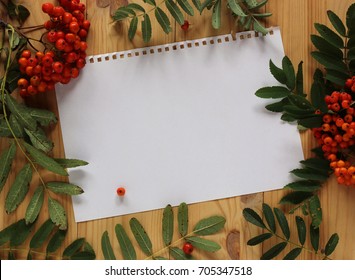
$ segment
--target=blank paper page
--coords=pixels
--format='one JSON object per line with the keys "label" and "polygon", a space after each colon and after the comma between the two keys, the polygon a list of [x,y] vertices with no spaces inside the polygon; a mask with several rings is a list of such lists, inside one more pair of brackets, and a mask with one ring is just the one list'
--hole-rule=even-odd
{"label": "blank paper page", "polygon": [[[279,29],[275,28],[272,35],[255,37],[255,32],[237,34],[235,41],[230,35],[222,36],[91,57],[79,77],[68,85],[56,87],[66,157],[86,160],[90,165],[77,169],[70,170],[70,180],[84,189],[85,193],[73,199],[75,218],[77,222],[163,208],[168,204],[177,205],[182,202],[194,203],[277,189],[290,182],[289,173],[303,156],[299,134],[295,126],[280,121],[280,116],[269,112],[264,107],[267,102],[255,96],[255,91],[261,87],[276,84],[269,71],[269,59],[279,66],[284,53]],[[116,188],[122,185],[127,191],[123,198],[116,195]]]}

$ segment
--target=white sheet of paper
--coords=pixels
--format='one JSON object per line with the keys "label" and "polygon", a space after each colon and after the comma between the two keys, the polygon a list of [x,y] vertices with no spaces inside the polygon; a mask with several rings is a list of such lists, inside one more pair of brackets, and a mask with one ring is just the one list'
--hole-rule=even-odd
{"label": "white sheet of paper", "polygon": [[[279,115],[268,112],[264,107],[268,102],[255,96],[255,91],[261,87],[276,84],[269,71],[269,59],[279,65],[284,54],[279,28],[273,28],[273,35],[254,37],[253,33],[242,33],[245,39],[240,39],[240,32],[235,40],[229,35],[91,57],[96,62],[87,64],[79,78],[67,85],[56,87],[66,157],[82,159],[89,162],[88,166],[70,170],[70,180],[84,189],[85,193],[73,199],[75,218],[78,222],[162,208],[168,204],[177,205],[182,202],[194,203],[277,189],[282,187],[290,181],[289,173],[303,156],[299,134],[295,126],[283,123]],[[126,194],[123,198],[116,195],[116,189],[121,185],[125,186]],[[253,38],[246,38],[246,34],[251,34]]]}

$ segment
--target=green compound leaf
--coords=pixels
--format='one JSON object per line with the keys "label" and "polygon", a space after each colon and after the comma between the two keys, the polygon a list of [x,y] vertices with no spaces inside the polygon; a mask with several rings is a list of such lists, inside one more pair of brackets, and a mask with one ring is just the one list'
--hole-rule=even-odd
{"label": "green compound leaf", "polygon": [[35,161],[36,163],[50,171],[57,174],[64,176],[68,176],[67,172],[61,165],[41,151],[26,143],[24,143],[24,147],[25,147],[27,151]]}
{"label": "green compound leaf", "polygon": [[224,217],[220,216],[211,216],[211,217],[200,220],[195,226],[193,230],[194,234],[204,236],[213,234],[221,230],[224,226],[226,221]]}
{"label": "green compound leaf", "polygon": [[320,52],[325,53],[332,57],[333,57],[336,59],[342,59],[343,57],[343,52],[338,48],[333,45],[326,40],[324,38],[317,35],[311,35],[311,40],[313,44]]}
{"label": "green compound leaf", "polygon": [[273,86],[269,87],[265,87],[261,88],[256,91],[255,95],[261,98],[282,98],[286,97],[290,95],[290,91],[287,88],[279,86]]}
{"label": "green compound leaf", "polygon": [[253,224],[261,228],[263,228],[265,229],[266,227],[262,220],[262,219],[254,210],[249,208],[245,208],[244,210],[243,208],[243,215],[244,217],[248,222]]}
{"label": "green compound leaf", "polygon": [[64,208],[57,200],[53,199],[50,197],[48,197],[48,207],[49,215],[52,221],[58,226],[60,230],[66,230],[67,228],[67,220],[66,213]]}
{"label": "green compound leaf", "polygon": [[271,208],[268,204],[263,203],[262,206],[262,210],[264,214],[266,221],[269,226],[270,229],[274,234],[276,230],[276,228],[275,218],[273,212]]}
{"label": "green compound leaf", "polygon": [[39,185],[36,189],[27,207],[25,214],[25,220],[27,224],[32,223],[36,220],[39,214],[43,204],[44,200],[44,187],[41,185]]}
{"label": "green compound leaf", "polygon": [[50,235],[55,227],[55,225],[50,218],[49,220],[45,221],[33,236],[30,242],[30,248],[32,249],[36,248],[40,248],[44,243]]}
{"label": "green compound leaf", "polygon": [[171,15],[172,15],[179,25],[185,24],[184,23],[184,17],[181,11],[177,5],[176,5],[174,1],[170,0],[166,0],[165,4]]}
{"label": "green compound leaf", "polygon": [[101,241],[101,246],[104,258],[106,259],[104,260],[116,260],[115,254],[114,254],[112,246],[109,238],[108,233],[109,232],[105,231],[102,236]]}
{"label": "green compound leaf", "polygon": [[137,242],[144,253],[148,256],[152,255],[153,253],[152,248],[152,244],[150,239],[144,228],[141,224],[136,218],[132,218],[129,223],[130,225],[131,230]]}
{"label": "green compound leaf", "polygon": [[252,246],[258,245],[259,244],[269,239],[273,236],[272,233],[264,233],[260,235],[254,237],[249,240],[248,239],[247,245]]}
{"label": "green compound leaf", "polygon": [[286,84],[287,80],[286,76],[283,70],[275,65],[272,61],[271,59],[269,62],[269,68],[271,73],[274,77],[276,80],[282,84]]}
{"label": "green compound leaf", "polygon": [[309,209],[312,220],[312,225],[313,227],[318,228],[320,225],[322,221],[322,211],[320,201],[318,196],[317,195],[313,195],[309,201]]}
{"label": "green compound leaf", "polygon": [[137,259],[136,252],[132,244],[132,243],[123,227],[121,224],[117,224],[115,227],[115,231],[117,239],[119,243],[123,257],[126,260],[135,260]]}
{"label": "green compound leaf", "polygon": [[215,242],[201,238],[196,236],[191,236],[193,237],[187,237],[186,240],[187,241],[189,242],[195,247],[208,252],[215,252],[221,249],[221,246]]}
{"label": "green compound leaf", "polygon": [[291,250],[283,259],[284,260],[294,260],[299,256],[302,251],[302,248],[295,248]]}
{"label": "green compound leaf", "polygon": [[164,210],[163,213],[162,225],[162,229],[163,239],[165,246],[169,246],[171,243],[173,235],[174,229],[174,220],[173,211],[171,205],[167,205]]}
{"label": "green compound leaf", "polygon": [[61,194],[74,195],[78,195],[83,193],[84,192],[82,188],[76,185],[64,182],[49,182],[46,184],[48,189],[55,193]]}
{"label": "green compound leaf", "polygon": [[16,177],[14,182],[10,188],[5,200],[5,209],[7,213],[12,213],[24,199],[29,189],[29,185],[31,181],[32,177],[32,171],[31,167],[29,163],[27,163],[19,172]]}
{"label": "green compound leaf", "polygon": [[85,238],[78,238],[65,248],[63,252],[63,258],[69,258],[71,257],[81,249],[85,242]]}
{"label": "green compound leaf", "polygon": [[170,33],[172,29],[171,30],[171,25],[170,21],[168,17],[165,13],[161,8],[157,7],[155,10],[155,16],[158,22],[159,23],[163,30],[166,34]]}
{"label": "green compound leaf", "polygon": [[138,24],[138,17],[136,16],[137,17],[133,17],[130,23],[129,29],[128,32],[128,36],[130,40],[134,40],[133,39],[136,33]]}
{"label": "green compound leaf", "polygon": [[144,14],[142,24],[142,31],[143,41],[147,43],[148,42],[150,41],[152,33],[151,21],[149,16],[148,14]]}
{"label": "green compound leaf", "polygon": [[186,203],[181,203],[178,208],[178,228],[179,232],[182,237],[186,236],[186,235],[188,231],[188,207]]}
{"label": "green compound leaf", "polygon": [[182,249],[175,247],[170,247],[169,251],[172,257],[176,260],[186,260],[188,259],[186,255],[183,251]]}
{"label": "green compound leaf", "polygon": [[260,259],[263,260],[270,260],[280,254],[284,249],[287,245],[287,242],[282,242],[278,244],[269,249],[269,250],[262,255]]}
{"label": "green compound leaf", "polygon": [[1,192],[10,172],[13,160],[16,154],[16,144],[13,142],[12,142],[9,148],[3,151],[0,156],[0,192]]}
{"label": "green compound leaf", "polygon": [[53,147],[53,145],[52,141],[49,140],[42,129],[38,128],[37,129],[36,131],[31,131],[25,128],[25,131],[26,133],[29,137],[32,144],[35,148],[47,153],[51,151]]}
{"label": "green compound leaf", "polygon": [[332,30],[328,27],[324,25],[319,23],[315,23],[314,25],[316,29],[323,38],[333,45],[338,48],[344,48],[344,43],[342,38]]}
{"label": "green compound leaf", "polygon": [[67,232],[66,230],[57,230],[55,234],[50,239],[46,248],[46,253],[48,254],[53,253],[60,248],[63,243],[64,240]]}
{"label": "green compound leaf", "polygon": [[331,255],[334,251],[339,241],[339,237],[336,233],[332,235],[328,241],[325,247],[325,251],[324,251],[326,256],[327,256]]}
{"label": "green compound leaf", "polygon": [[280,227],[286,239],[289,240],[290,236],[290,231],[288,223],[286,218],[283,212],[278,208],[274,208],[274,213],[276,217]]}
{"label": "green compound leaf", "polygon": [[311,52],[311,56],[321,64],[328,69],[330,69],[338,71],[346,74],[347,72],[347,67],[345,63],[340,59],[334,58],[325,53],[317,51],[313,51],[315,52]]}
{"label": "green compound leaf", "polygon": [[177,0],[177,2],[182,9],[189,15],[192,16],[194,15],[194,11],[192,6],[189,4],[188,0]]}
{"label": "green compound leaf", "polygon": [[217,0],[213,7],[212,14],[212,25],[214,29],[219,29],[221,25],[221,0]]}
{"label": "green compound leaf", "polygon": [[319,248],[320,234],[319,227],[315,228],[311,223],[310,228],[310,238],[311,244],[316,253],[317,252]]}
{"label": "green compound leaf", "polygon": [[306,225],[304,221],[300,216],[296,216],[296,223],[297,229],[299,240],[299,242],[302,244],[300,245],[304,245],[306,238]]}
{"label": "green compound leaf", "polygon": [[73,168],[88,165],[88,162],[82,160],[74,159],[55,158],[54,158],[55,161],[63,168]]}

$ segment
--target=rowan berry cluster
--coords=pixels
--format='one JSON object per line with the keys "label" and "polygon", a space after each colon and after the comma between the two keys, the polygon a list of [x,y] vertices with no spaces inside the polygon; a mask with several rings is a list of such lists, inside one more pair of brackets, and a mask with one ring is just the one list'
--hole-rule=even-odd
{"label": "rowan berry cluster", "polygon": [[51,3],[44,3],[42,6],[42,11],[49,15],[50,19],[45,22],[44,26],[47,31],[42,37],[45,41],[46,50],[40,51],[34,54],[27,50],[22,51],[21,55],[18,61],[23,78],[18,80],[18,85],[20,89],[20,95],[23,97],[34,95],[53,89],[55,84],[59,82],[66,85],[73,78],[78,77],[80,71],[85,65],[86,52],[87,46],[86,39],[90,25],[89,21],[85,19],[84,13],[86,8],[85,5],[78,0],[59,0],[59,6],[55,6]]}
{"label": "rowan berry cluster", "polygon": [[346,159],[347,149],[355,144],[355,109],[351,106],[353,102],[352,97],[349,93],[334,91],[332,94],[325,97],[325,101],[330,112],[323,115],[323,125],[319,128],[314,128],[313,131],[314,135],[322,149],[325,157],[330,161],[330,166],[334,171],[334,173],[337,178],[338,183],[347,185],[348,186],[355,185],[355,168],[350,161]]}

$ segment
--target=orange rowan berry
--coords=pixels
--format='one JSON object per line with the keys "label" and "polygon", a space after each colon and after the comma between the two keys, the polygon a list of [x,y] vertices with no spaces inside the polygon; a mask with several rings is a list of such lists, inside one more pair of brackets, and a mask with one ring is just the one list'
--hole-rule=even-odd
{"label": "orange rowan berry", "polygon": [[118,187],[116,191],[118,196],[124,196],[126,191],[124,187],[119,187],[119,189]]}
{"label": "orange rowan berry", "polygon": [[345,162],[343,160],[339,160],[337,163],[337,167],[341,168],[345,166]]}
{"label": "orange rowan berry", "polygon": [[330,125],[328,124],[323,124],[322,126],[322,130],[325,131],[325,132],[330,130]]}
{"label": "orange rowan berry", "polygon": [[322,119],[323,119],[323,122],[326,123],[330,123],[332,120],[332,118],[330,114],[325,114]]}
{"label": "orange rowan berry", "polygon": [[353,118],[352,115],[348,114],[344,116],[344,121],[348,123],[351,123]]}

